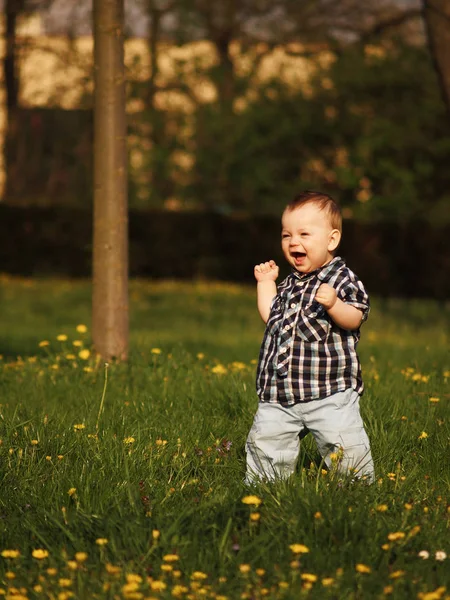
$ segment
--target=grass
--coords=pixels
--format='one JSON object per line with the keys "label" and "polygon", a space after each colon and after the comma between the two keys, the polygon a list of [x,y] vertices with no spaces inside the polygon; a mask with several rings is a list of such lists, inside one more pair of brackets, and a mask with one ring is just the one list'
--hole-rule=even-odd
{"label": "grass", "polygon": [[[128,364],[103,366],[89,352],[90,285],[84,282],[1,279],[0,403],[0,594],[10,598],[178,598],[307,598],[327,599],[392,598],[428,600],[450,598],[449,540],[449,424],[448,413],[450,368],[448,352],[449,306],[429,301],[375,301],[369,321],[364,325],[360,350],[366,387],[362,406],[376,466],[377,483],[371,486],[341,482],[322,472],[315,445],[307,437],[302,446],[297,475],[287,482],[246,489],[242,481],[245,469],[244,443],[255,411],[254,371],[263,329],[256,311],[253,288],[203,283],[131,282],[131,352]],[[78,324],[88,325],[88,332],[77,331]]]}

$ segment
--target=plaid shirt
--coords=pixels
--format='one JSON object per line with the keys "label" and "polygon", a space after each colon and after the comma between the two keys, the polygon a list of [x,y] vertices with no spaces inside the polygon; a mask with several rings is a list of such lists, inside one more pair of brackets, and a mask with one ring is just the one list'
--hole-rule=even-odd
{"label": "plaid shirt", "polygon": [[260,401],[289,405],[304,401],[324,398],[340,391],[351,388],[361,394],[363,390],[360,365],[356,350],[360,335],[359,330],[350,331],[339,328],[328,315],[324,307],[313,299],[321,283],[328,283],[336,290],[338,298],[362,311],[365,321],[369,312],[369,299],[361,282],[340,257],[335,257],[326,265],[311,273],[303,274],[293,271],[278,287],[277,294],[272,303],[260,352],[257,374],[257,391]]}

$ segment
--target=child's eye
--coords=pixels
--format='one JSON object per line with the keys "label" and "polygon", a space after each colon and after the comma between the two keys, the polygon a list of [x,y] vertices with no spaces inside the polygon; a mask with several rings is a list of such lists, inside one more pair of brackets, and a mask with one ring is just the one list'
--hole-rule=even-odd
{"label": "child's eye", "polygon": [[282,239],[289,238],[290,236],[289,234],[285,233],[281,235]]}

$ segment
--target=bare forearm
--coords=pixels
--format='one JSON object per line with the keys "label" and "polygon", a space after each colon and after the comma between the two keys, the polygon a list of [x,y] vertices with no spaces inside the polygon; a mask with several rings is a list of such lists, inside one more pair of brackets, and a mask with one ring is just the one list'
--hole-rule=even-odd
{"label": "bare forearm", "polygon": [[257,304],[258,310],[262,319],[266,323],[269,317],[271,304],[277,292],[276,282],[267,280],[265,281],[259,281],[257,284]]}
{"label": "bare forearm", "polygon": [[344,302],[338,298],[333,306],[327,310],[328,315],[330,316],[334,323],[343,329],[350,330],[358,329],[362,321],[362,311],[355,307]]}

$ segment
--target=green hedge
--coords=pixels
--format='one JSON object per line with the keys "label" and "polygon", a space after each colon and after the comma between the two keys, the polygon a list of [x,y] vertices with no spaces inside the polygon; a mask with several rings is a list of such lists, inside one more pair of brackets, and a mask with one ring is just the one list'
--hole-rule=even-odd
{"label": "green hedge", "polygon": [[[199,278],[247,283],[253,283],[253,265],[273,257],[282,267],[282,275],[287,273],[279,247],[280,224],[278,219],[273,217],[227,216],[212,213],[148,212],[131,211],[129,218],[130,246],[130,275],[134,277],[188,279]],[[343,239],[339,253],[362,279],[370,292],[379,296],[448,298],[450,294],[450,255],[448,251],[450,227],[434,228],[424,223],[363,223],[345,220]],[[88,277],[91,271],[92,231],[92,212],[78,209],[0,206],[0,271],[14,275]]]}

